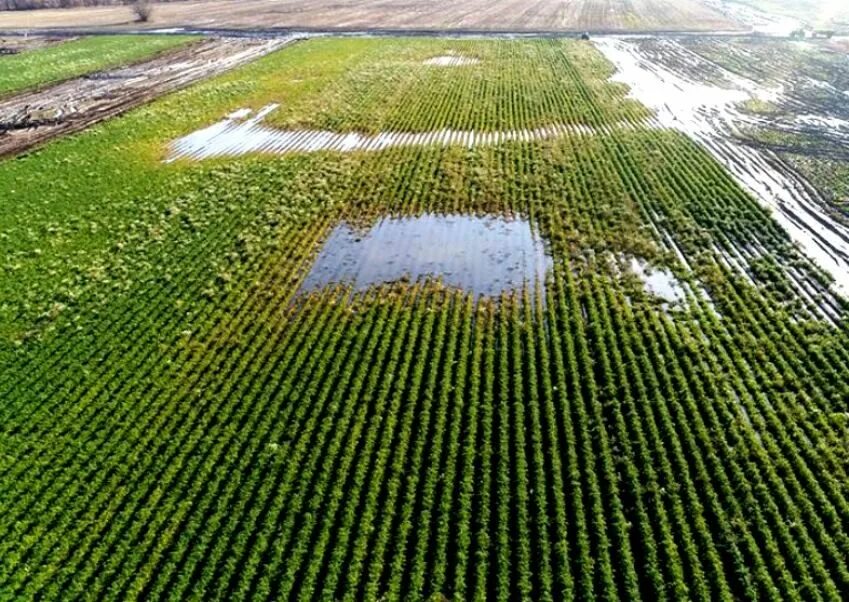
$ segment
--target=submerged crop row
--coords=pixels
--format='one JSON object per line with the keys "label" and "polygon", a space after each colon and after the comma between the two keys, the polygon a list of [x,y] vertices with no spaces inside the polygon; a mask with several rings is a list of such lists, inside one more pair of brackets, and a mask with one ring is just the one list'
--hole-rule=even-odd
{"label": "submerged crop row", "polygon": [[[6,259],[0,279],[0,593],[10,598],[213,599],[724,599],[841,600],[849,590],[849,520],[846,401],[849,397],[849,349],[841,302],[766,213],[699,147],[678,133],[649,128],[478,148],[391,148],[377,153],[317,154],[163,165],[166,142],[242,106],[282,101],[281,120],[357,130],[371,113],[378,128],[407,121],[410,131],[452,123],[487,129],[514,123],[523,128],[554,112],[576,124],[641,123],[647,113],[604,80],[610,69],[590,47],[571,41],[322,40],[303,43],[19,160],[0,164],[0,186],[15,192],[0,216],[0,249]],[[543,286],[478,298],[435,279],[388,282],[357,293],[344,283],[298,294],[323,241],[339,222],[366,227],[385,217],[426,214],[524,215],[543,236],[553,261]],[[687,286],[686,301],[670,306],[613,267],[619,257],[634,257],[671,270]],[[481,59],[434,75],[424,59],[450,52]],[[443,78],[458,100],[440,104],[441,94],[411,93],[431,78]],[[489,89],[486,61],[499,60],[502,83]],[[331,92],[361,100],[337,104]]]}

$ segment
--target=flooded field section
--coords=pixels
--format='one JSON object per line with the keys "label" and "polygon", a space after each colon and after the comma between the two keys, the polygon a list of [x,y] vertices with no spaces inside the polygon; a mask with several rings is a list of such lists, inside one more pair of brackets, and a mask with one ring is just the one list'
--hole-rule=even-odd
{"label": "flooded field section", "polygon": [[[680,130],[695,139],[715,157],[743,187],[762,203],[807,257],[833,278],[838,292],[849,296],[849,221],[835,212],[820,192],[779,153],[753,138],[752,133],[758,131],[790,133],[803,129],[818,139],[828,140],[849,150],[849,132],[840,116],[828,108],[832,106],[846,107],[845,101],[836,104],[815,99],[834,96],[829,92],[831,84],[820,82],[812,86],[821,92],[820,96],[803,94],[792,64],[788,63],[773,77],[760,76],[736,67],[745,48],[733,41],[715,41],[725,59],[711,56],[704,48],[704,41],[645,38],[598,39],[595,44],[618,69],[613,79],[629,85],[633,96],[655,112],[653,126]],[[753,240],[748,246],[724,249],[722,254],[733,264],[738,258],[744,272],[748,263],[760,259],[761,241]],[[800,288],[821,287],[815,282],[802,282]]]}
{"label": "flooded field section", "polygon": [[349,284],[358,292],[377,285],[399,281],[437,280],[448,286],[464,290],[476,296],[497,297],[503,293],[528,289],[533,292],[544,290],[543,283],[552,261],[541,238],[527,220],[516,218],[426,214],[418,217],[386,217],[364,231],[345,223],[338,224],[327,238],[301,288],[302,294],[334,284]]}
{"label": "flooded field section", "polygon": [[202,41],[133,65],[79,77],[39,90],[14,96],[0,101],[0,156],[18,153],[58,136],[78,131],[199,80],[219,74],[280,48],[292,39],[284,38],[271,40],[259,39],[230,39],[223,38]]}
{"label": "flooded field section", "polygon": [[[513,141],[525,142],[557,138],[569,135],[595,135],[599,131],[591,126],[556,123],[538,128],[490,131],[440,129],[426,132],[389,131],[373,134],[306,129],[280,129],[265,125],[262,120],[279,106],[271,103],[252,115],[251,109],[241,109],[232,113],[219,122],[178,139],[170,144],[167,162],[182,159],[199,160],[228,157],[237,157],[254,153],[271,154],[305,153],[324,151],[346,152],[359,151],[377,151],[392,147],[463,145],[467,146],[491,145]],[[601,131],[607,133],[615,129],[624,130],[633,128],[632,124],[623,123],[604,127]]]}
{"label": "flooded field section", "polygon": [[805,25],[800,20],[791,16],[768,12],[748,3],[737,0],[703,0],[704,4],[712,8],[728,18],[749,28],[751,32],[766,35],[787,36]]}
{"label": "flooded field section", "polygon": [[734,73],[779,92],[771,102],[750,101],[742,105],[746,125],[739,135],[747,144],[771,151],[809,180],[824,197],[837,217],[844,220],[849,219],[849,101],[849,48],[842,48],[837,38],[825,41],[807,40],[740,40],[730,44],[709,38],[701,40],[690,40],[687,45],[692,51]]}

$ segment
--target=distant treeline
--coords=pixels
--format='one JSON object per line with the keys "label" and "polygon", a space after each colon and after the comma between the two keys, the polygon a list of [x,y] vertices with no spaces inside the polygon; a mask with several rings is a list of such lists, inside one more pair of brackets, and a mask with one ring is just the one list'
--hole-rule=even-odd
{"label": "distant treeline", "polygon": [[[0,11],[5,10],[25,10],[49,8],[66,8],[86,6],[100,6],[132,4],[133,0],[0,0]],[[177,0],[152,0],[156,2],[168,2]]]}

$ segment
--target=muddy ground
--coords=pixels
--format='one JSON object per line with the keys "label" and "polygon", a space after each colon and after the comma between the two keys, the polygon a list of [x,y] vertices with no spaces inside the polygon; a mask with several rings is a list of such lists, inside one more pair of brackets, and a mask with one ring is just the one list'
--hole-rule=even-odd
{"label": "muddy ground", "polygon": [[[786,142],[802,131],[818,143],[845,149],[849,143],[849,122],[840,117],[848,103],[839,99],[845,92],[834,85],[841,84],[847,65],[819,53],[819,45],[773,40],[738,42],[706,39],[645,39],[596,39],[595,44],[618,67],[614,79],[630,86],[632,95],[655,111],[655,125],[682,131],[701,144],[738,182],[766,207],[792,240],[818,267],[834,279],[834,290],[849,298],[849,216],[835,210],[824,194],[788,162],[783,152],[756,138],[766,132]],[[733,241],[722,255],[728,264],[753,279],[753,266],[764,259],[766,244],[756,240],[743,245]],[[824,297],[822,316],[831,316],[838,303],[830,301],[817,278],[795,276],[789,268],[787,276],[801,294],[811,290]]]}
{"label": "muddy ground", "polygon": [[749,102],[740,107],[743,113],[739,121],[746,123],[736,134],[748,145],[771,151],[785,159],[812,182],[826,199],[841,207],[841,218],[849,218],[845,210],[849,187],[846,175],[849,171],[849,56],[836,45],[840,40],[821,41],[741,40],[730,41],[706,38],[686,40],[686,46],[700,57],[736,76],[758,84],[768,91],[766,102]]}
{"label": "muddy ground", "polygon": [[[740,29],[740,24],[699,0],[526,0],[470,0],[463,2],[436,0],[413,2],[409,0],[315,0],[309,2],[298,0],[191,0],[186,2],[155,5],[151,22],[143,26],[150,29],[180,27],[261,29],[284,28],[352,29],[417,29],[508,30],[512,31],[605,30],[633,31],[646,30],[694,30],[703,31]],[[47,10],[0,12],[0,29],[25,28],[139,28],[128,6],[112,6]]]}
{"label": "muddy ground", "polygon": [[7,36],[9,37],[0,36],[0,56],[16,54],[45,47],[74,39],[69,37],[59,37],[34,35],[28,36]]}
{"label": "muddy ground", "polygon": [[250,61],[279,48],[292,40],[280,38],[275,40],[257,39],[208,39],[130,66],[98,72],[77,78],[43,89],[17,95],[0,101],[0,157],[19,153],[56,137],[81,130],[94,124],[122,113],[136,106],[205,78],[213,76]]}

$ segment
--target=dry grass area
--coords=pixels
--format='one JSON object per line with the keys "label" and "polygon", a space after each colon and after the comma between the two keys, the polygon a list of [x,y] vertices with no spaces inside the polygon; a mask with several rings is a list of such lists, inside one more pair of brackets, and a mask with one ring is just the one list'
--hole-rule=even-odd
{"label": "dry grass area", "polygon": [[[183,26],[221,28],[334,28],[357,29],[377,28],[398,29],[455,29],[535,31],[562,30],[710,30],[739,28],[737,24],[699,0],[473,0],[462,2],[451,0],[431,0],[424,2],[404,0],[261,0],[193,0],[186,2],[156,5],[148,28],[162,28]],[[103,27],[112,28],[139,27],[127,6],[109,6],[0,13],[0,29],[23,28]]]}

